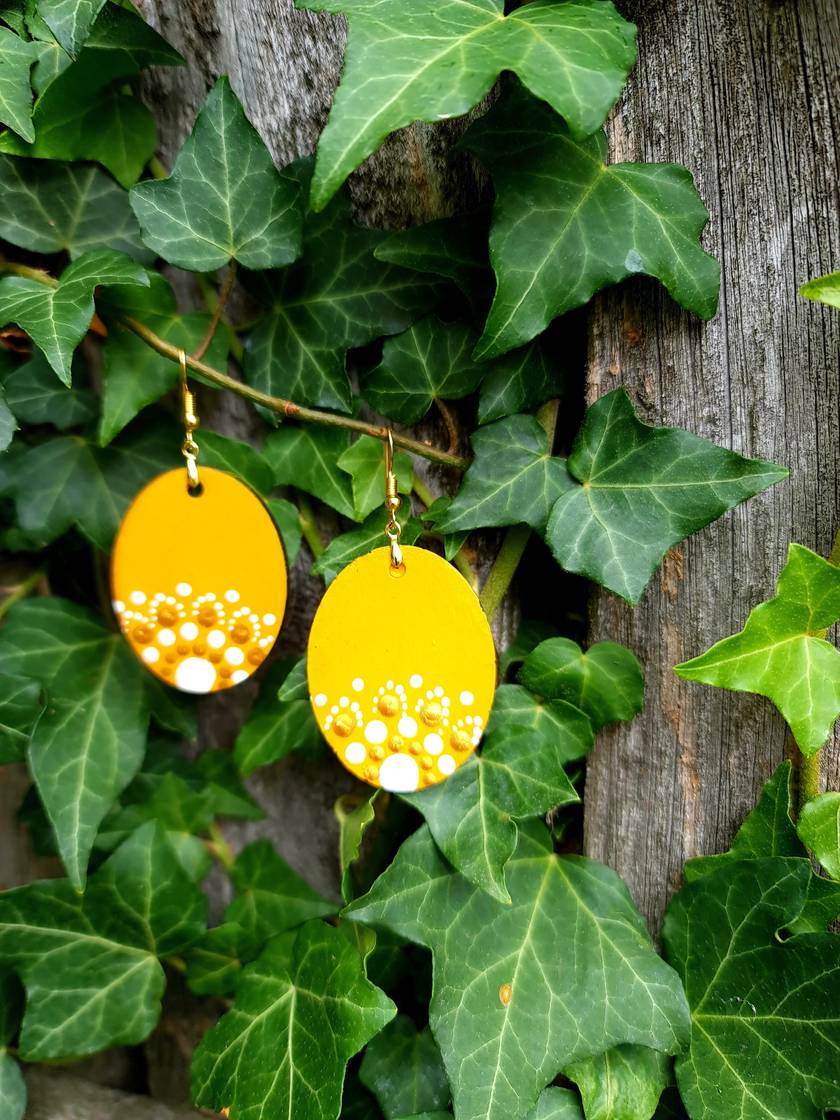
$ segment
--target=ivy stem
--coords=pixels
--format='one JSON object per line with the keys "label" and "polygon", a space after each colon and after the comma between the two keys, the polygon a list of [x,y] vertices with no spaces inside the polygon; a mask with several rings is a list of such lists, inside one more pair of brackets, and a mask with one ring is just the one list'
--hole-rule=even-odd
{"label": "ivy stem", "polygon": [[216,821],[210,823],[208,830],[209,838],[205,843],[210,854],[228,871],[232,868],[235,862],[235,857],[233,852]]}
{"label": "ivy stem", "polygon": [[14,589],[0,604],[0,619],[2,619],[15,604],[28,596],[38,585],[45,575],[44,571],[39,569],[31,574],[19,584]]}
{"label": "ivy stem", "polygon": [[440,413],[445,423],[449,437],[449,444],[448,451],[453,454],[457,451],[460,441],[460,434],[454,412],[447,402],[439,398],[435,398],[435,402]]}
{"label": "ivy stem", "polygon": [[315,561],[324,553],[324,546],[311,505],[303,495],[299,493],[298,500],[299,522],[302,534]]}
{"label": "ivy stem", "polygon": [[[476,574],[465,550],[462,546],[450,561],[474,589],[476,585]],[[426,485],[420,480],[415,477],[413,484],[414,492],[427,509],[434,503],[435,497]]]}
{"label": "ivy stem", "polygon": [[[511,527],[507,530],[504,539],[479,597],[480,603],[488,619],[492,621],[508,590],[527,546],[531,531],[529,525],[519,524]],[[537,419],[546,432],[548,453],[552,453],[559,408],[559,401],[555,399],[544,404],[537,412]]]}
{"label": "ivy stem", "polygon": [[204,336],[198,347],[194,350],[192,356],[199,360],[204,357],[209,346],[221,321],[225,308],[233,287],[236,275],[236,261],[231,259],[224,282],[219,291],[212,317]]}

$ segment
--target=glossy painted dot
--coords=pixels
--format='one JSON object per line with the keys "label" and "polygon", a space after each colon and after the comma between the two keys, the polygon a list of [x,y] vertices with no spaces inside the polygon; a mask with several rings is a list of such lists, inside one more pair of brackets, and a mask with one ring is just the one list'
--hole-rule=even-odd
{"label": "glossy painted dot", "polygon": [[175,671],[175,680],[176,686],[184,691],[200,694],[210,692],[216,680],[216,672],[212,664],[205,659],[190,657],[180,663]]}
{"label": "glossy painted dot", "polygon": [[379,770],[379,782],[382,788],[394,792],[410,792],[416,790],[419,783],[420,773],[416,760],[408,755],[402,754],[393,754],[384,760]]}
{"label": "glossy painted dot", "polygon": [[354,765],[358,765],[365,761],[367,754],[366,749],[362,743],[354,742],[348,745],[344,753],[347,761]]}

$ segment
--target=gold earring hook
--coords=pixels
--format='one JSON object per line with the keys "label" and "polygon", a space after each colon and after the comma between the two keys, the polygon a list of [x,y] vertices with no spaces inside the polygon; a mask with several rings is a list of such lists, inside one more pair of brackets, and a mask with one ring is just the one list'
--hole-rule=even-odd
{"label": "gold earring hook", "polygon": [[398,489],[397,480],[393,470],[394,458],[394,446],[392,429],[388,428],[384,442],[385,474],[385,506],[389,516],[385,531],[390,547],[390,563],[392,569],[400,569],[403,564],[403,557],[399,542],[401,534],[401,527],[396,518],[396,514],[401,504]]}
{"label": "gold earring hook", "polygon": [[196,490],[200,485],[197,462],[199,455],[199,447],[192,435],[200,423],[196,410],[195,398],[189,387],[187,379],[187,362],[184,350],[179,350],[178,355],[179,359],[183,418],[185,437],[182,447],[182,453],[186,463],[188,490]]}

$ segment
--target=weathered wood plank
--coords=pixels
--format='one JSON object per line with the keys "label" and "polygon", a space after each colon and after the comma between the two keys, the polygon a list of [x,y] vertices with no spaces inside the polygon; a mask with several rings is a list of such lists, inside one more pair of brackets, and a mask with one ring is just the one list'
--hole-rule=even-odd
{"label": "weathered wood plank", "polygon": [[202,1113],[174,1109],[147,1096],[138,1096],[103,1087],[73,1076],[29,1067],[26,1072],[28,1104],[24,1120],[129,1120],[200,1120]]}

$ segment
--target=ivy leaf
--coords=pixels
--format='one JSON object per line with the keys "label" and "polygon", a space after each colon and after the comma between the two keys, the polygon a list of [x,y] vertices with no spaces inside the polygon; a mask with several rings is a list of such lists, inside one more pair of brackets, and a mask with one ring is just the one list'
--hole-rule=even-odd
{"label": "ivy leaf", "polygon": [[505,14],[502,0],[485,0],[465,6],[449,0],[443,4],[428,0],[413,5],[409,14],[399,0],[297,0],[297,7],[344,14],[350,31],[343,75],[320,141],[311,201],[315,210],[322,208],[349,174],[369,156],[388,134],[417,120],[435,121],[464,115],[488,93],[502,70],[513,70],[537,96],[566,118],[575,135],[584,136],[599,128],[620,92],[636,58],[635,27],[622,19],[610,1],[574,0],[560,5],[543,0]]}
{"label": "ivy leaf", "polygon": [[563,461],[550,456],[547,434],[533,416],[520,415],[505,419],[481,429],[472,436],[474,461],[467,471],[462,486],[443,516],[436,524],[438,529],[446,533],[469,529],[525,523],[539,531],[544,529],[553,506],[564,493],[574,490],[574,482],[569,476]]}
{"label": "ivy leaf", "polygon": [[292,485],[318,498],[348,518],[353,519],[355,514],[350,478],[337,467],[339,458],[349,445],[346,432],[335,429],[285,425],[267,437],[262,452],[274,472],[276,485]]}
{"label": "ivy leaf", "polygon": [[107,250],[88,253],[71,264],[64,270],[57,286],[51,287],[28,277],[8,276],[0,280],[0,320],[4,324],[14,322],[31,336],[61,380],[70,385],[72,353],[86,333],[94,313],[93,293],[96,287],[111,285],[148,285],[149,281],[145,270],[122,254]]}
{"label": "ivy leaf", "polygon": [[189,988],[196,995],[207,996],[211,995],[222,996],[232,992],[236,987],[244,961],[249,961],[257,955],[258,943],[255,938],[234,923],[226,922],[207,931],[201,940],[194,944],[186,955],[186,981]]}
{"label": "ivy leaf", "polygon": [[445,323],[435,316],[428,316],[412,326],[409,330],[384,342],[382,362],[363,379],[362,394],[376,411],[406,425],[414,424],[423,417],[435,401],[460,399],[475,390],[487,371],[470,357],[476,341],[476,335],[468,325],[460,322]]}
{"label": "ivy leaf", "polygon": [[754,692],[769,698],[785,717],[800,749],[806,754],[814,754],[826,740],[840,711],[840,652],[826,641],[823,633],[840,618],[840,569],[803,546],[790,544],[787,561],[778,582],[775,596],[752,610],[742,631],[717,643],[701,655],[674,668],[681,678],[736,690]]}
{"label": "ivy leaf", "polygon": [[168,262],[193,271],[213,271],[234,260],[249,268],[260,270],[288,264],[300,254],[301,224],[298,183],[292,177],[277,171],[258,133],[248,120],[226,76],[217,81],[200,110],[192,134],[181,149],[171,176],[165,180],[144,182],[131,189],[130,200],[141,227],[145,243]]}
{"label": "ivy leaf", "polygon": [[522,348],[512,351],[485,365],[488,371],[482,385],[478,408],[478,424],[485,424],[532,408],[561,395],[563,386],[563,378],[554,359],[549,354],[547,345],[537,341]]}
{"label": "ivy leaf", "polygon": [[26,1085],[20,1066],[4,1047],[0,1047],[0,1099],[4,1104],[4,1110],[7,1120],[23,1120],[26,1111],[27,1097]]}
{"label": "ivy leaf", "polygon": [[95,164],[75,164],[0,155],[0,190],[7,204],[0,213],[0,238],[20,247],[44,254],[67,251],[73,259],[95,249],[108,248],[125,253],[142,263],[150,263],[153,258],[142,244],[138,225],[129,205],[127,193]]}
{"label": "ivy leaf", "polygon": [[261,454],[249,444],[223,436],[210,430],[200,432],[202,461],[208,465],[238,476],[259,495],[265,495],[273,489],[273,471]]}
{"label": "ivy leaf", "polygon": [[265,502],[280,532],[286,557],[287,566],[291,567],[294,563],[298,554],[302,540],[302,533],[299,510],[294,504],[285,499],[279,498],[266,498]]}
{"label": "ivy leaf", "polygon": [[15,417],[9,406],[2,386],[0,386],[0,452],[6,451],[10,445],[19,426]]}
{"label": "ivy leaf", "polygon": [[579,1099],[571,1090],[551,1087],[542,1093],[536,1106],[525,1120],[583,1120]]}
{"label": "ivy leaf", "polygon": [[32,92],[30,84],[30,70],[39,53],[36,45],[20,38],[10,30],[0,27],[0,123],[14,130],[26,141],[31,141],[35,138],[32,123]]}
{"label": "ivy leaf", "polygon": [[256,962],[243,971],[233,1007],[203,1039],[193,1059],[193,1095],[197,1105],[217,1110],[229,1107],[231,1120],[248,1120],[261,1116],[295,1115],[295,1120],[335,1120],[339,1113],[346,1063],[395,1015],[392,1002],[365,978],[362,959],[340,931],[318,921],[304,925],[295,939],[290,962],[283,943],[272,942]]}
{"label": "ivy leaf", "polygon": [[328,916],[335,913],[336,905],[326,900],[316,892],[276,853],[268,840],[260,840],[246,847],[238,856],[229,874],[239,893],[225,913],[224,921],[238,926],[257,943],[265,942],[269,938],[297,927],[311,919]]}
{"label": "ivy leaf", "polygon": [[833,879],[840,880],[840,792],[827,792],[808,801],[801,811],[797,827],[798,834],[803,843],[811,850],[824,869]]}
{"label": "ivy leaf", "polygon": [[[360,556],[385,543],[384,532],[386,517],[382,510],[376,510],[367,517],[362,526],[333,538],[312,566],[311,571],[313,575],[322,575],[328,586],[346,565]],[[402,523],[401,544],[406,545],[414,544],[423,531],[422,521],[412,517]]]}
{"label": "ivy leaf", "polygon": [[4,1117],[8,1120],[23,1120],[27,1099],[26,1086],[20,1066],[8,1052],[7,1047],[17,1033],[24,1008],[24,990],[17,976],[12,972],[0,970],[0,1100],[4,1105]]}
{"label": "ivy leaf", "polygon": [[296,661],[286,676],[277,692],[277,699],[282,703],[294,700],[308,699],[309,693],[306,665],[306,657],[304,656]]}
{"label": "ivy leaf", "polygon": [[[436,281],[375,259],[374,251],[386,235],[381,231],[356,225],[351,218],[349,198],[341,196],[321,215],[308,215],[304,225],[302,260],[282,272],[259,278],[260,297],[269,309],[246,340],[244,375],[248,383],[264,392],[301,403],[351,411],[352,396],[345,369],[345,357],[349,348],[361,347],[382,336],[402,332],[436,301],[439,286]],[[307,181],[306,164],[294,168],[303,183]]]}
{"label": "ivy leaf", "polygon": [[91,391],[77,387],[72,389],[58,382],[49,364],[43,354],[36,352],[30,360],[5,376],[3,387],[7,403],[18,420],[31,425],[50,424],[61,430],[86,424],[96,416],[98,409],[96,397]]}
{"label": "ivy leaf", "polygon": [[158,1021],[165,977],[157,958],[175,955],[202,934],[207,906],[202,893],[185,877],[162,830],[152,821],[127,840],[91,879],[84,894],[77,894],[67,880],[40,881],[0,894],[0,953],[22,978],[28,994],[19,1047],[22,1058],[28,1061],[81,1057],[111,1046],[137,1044],[145,1039]]}
{"label": "ivy leaf", "polygon": [[491,259],[497,278],[496,295],[475,356],[487,359],[534,339],[556,316],[585,303],[600,288],[641,272],[659,279],[678,303],[708,320],[716,312],[720,275],[717,261],[701,249],[700,236],[709,216],[687,169],[671,164],[606,164],[606,139],[602,133],[581,140],[544,104],[518,87],[507,92],[488,114],[471,127],[462,143],[485,165],[494,180],[496,202],[490,240]]}
{"label": "ivy leaf", "polygon": [[0,677],[0,764],[25,761],[26,749],[32,728],[43,709],[41,694],[41,687],[38,682],[29,678],[3,673]]}
{"label": "ivy leaf", "polygon": [[374,789],[367,797],[360,800],[353,795],[344,795],[338,798],[334,807],[334,814],[339,826],[339,860],[341,872],[341,894],[345,903],[352,901],[356,894],[353,871],[353,865],[359,858],[365,833],[368,827],[375,819],[375,801],[379,791]]}
{"label": "ivy leaf", "polygon": [[517,677],[521,684],[537,695],[553,700],[564,700],[585,712],[596,730],[611,722],[632,719],[642,709],[644,683],[640,663],[630,651],[617,643],[607,641],[595,643],[585,652],[573,641],[563,638],[552,638],[539,644],[525,659]]}
{"label": "ivy leaf", "polygon": [[840,271],[816,278],[802,285],[799,290],[802,296],[811,300],[815,300],[836,308],[840,308]]}
{"label": "ivy leaf", "polygon": [[723,1116],[737,1120],[784,1116],[794,1120],[820,1120],[825,1110],[840,1104],[837,1072],[840,1055],[840,981],[836,936],[825,933],[799,933],[780,942],[778,931],[794,922],[807,903],[811,871],[807,859],[768,858],[732,862],[684,887],[674,899],[665,918],[664,934],[667,956],[681,974],[693,1016],[690,1051],[676,1062],[679,1091],[693,1120],[711,1120]]}
{"label": "ivy leaf", "polygon": [[502,653],[499,659],[500,678],[504,680],[512,668],[523,663],[528,654],[534,650],[541,642],[557,635],[556,627],[551,623],[536,619],[524,619],[520,624],[514,638]]}
{"label": "ivy leaf", "polygon": [[387,1120],[446,1108],[450,1098],[449,1086],[440,1053],[429,1028],[418,1031],[410,1018],[405,1015],[397,1015],[367,1046],[359,1072],[360,1081],[376,1098]]}
{"label": "ivy leaf", "polygon": [[590,720],[588,734],[582,721],[586,716],[564,700],[548,701],[539,698],[520,685],[511,684],[498,686],[484,744],[507,741],[508,737],[527,730],[531,737],[533,754],[538,757],[554,754],[563,765],[581,758],[591,750],[594,742]]}
{"label": "ivy leaf", "polygon": [[[384,454],[382,441],[362,435],[339,456],[337,463],[340,468],[351,476],[355,518],[361,522],[375,510],[382,507],[384,490],[383,474]],[[409,453],[397,450],[394,456],[393,467],[400,493],[410,496],[414,483],[414,472],[412,460]]]}
{"label": "ivy leaf", "polygon": [[530,731],[513,727],[507,735],[490,737],[480,755],[474,755],[444,782],[419,793],[404,795],[405,799],[423,814],[434,840],[451,865],[469,881],[503,903],[511,902],[505,879],[505,868],[517,847],[518,821],[543,815],[555,806],[580,800],[562,767],[567,758],[585,754],[592,746],[592,729],[585,715],[570,705],[557,703],[557,738],[537,740]]}
{"label": "ivy leaf", "polygon": [[634,604],[639,600],[648,581],[668,549],[746,499],[787,477],[788,471],[770,462],[748,459],[682,429],[649,426],[638,419],[625,389],[617,389],[603,396],[589,408],[566,465],[570,475],[579,485],[571,485],[553,506],[545,537],[558,563],[566,570],[587,576]]}
{"label": "ivy leaf", "polygon": [[121,635],[106,629],[89,612],[64,600],[40,598],[21,602],[11,609],[0,637],[0,672],[36,679],[47,692],[48,703],[31,736],[28,749],[29,768],[56,834],[59,850],[73,887],[83,889],[88,859],[99,825],[112,804],[140,767],[145,747],[148,709],[142,674]]}
{"label": "ivy leaf", "polygon": [[282,702],[277,699],[278,688],[288,675],[287,663],[275,662],[262,679],[260,694],[248,718],[242,726],[236,740],[233,754],[239,773],[247,776],[260,767],[276,762],[295,751],[313,752],[321,750],[323,740],[313,715],[307,692],[306,698]]}
{"label": "ivy leaf", "polygon": [[615,1047],[603,1054],[568,1067],[563,1073],[578,1085],[583,1101],[586,1120],[649,1120],[655,1114],[660,1097],[671,1078],[671,1060],[664,1054],[645,1047],[631,1045]]}
{"label": "ivy leaf", "polygon": [[432,1030],[444,1056],[458,1120],[520,1120],[532,1108],[544,1086],[573,1061],[631,1042],[668,1052],[679,1050],[688,1035],[687,1006],[677,977],[658,956],[622,882],[611,870],[583,857],[554,855],[545,827],[536,823],[522,826],[517,851],[507,865],[506,878],[512,903],[500,903],[451,870],[438,853],[429,829],[424,827],[402,845],[394,861],[366,896],[349,906],[347,917],[385,928],[430,948],[434,956],[434,987],[430,1011]]}
{"label": "ivy leaf", "polygon": [[105,0],[38,0],[38,15],[43,19],[56,39],[67,53],[74,57],[87,38],[100,11],[105,4]]}

